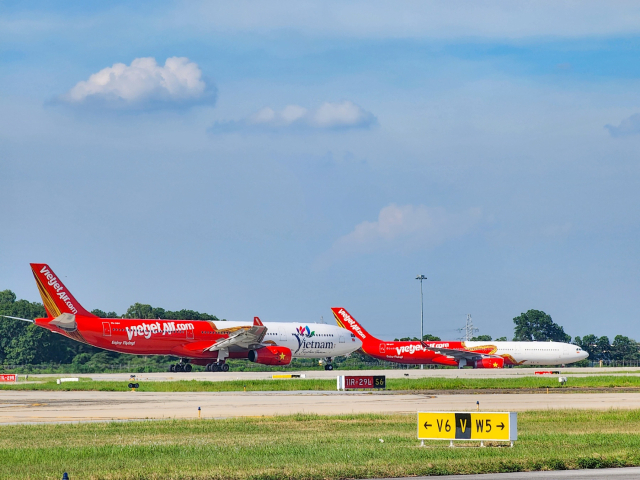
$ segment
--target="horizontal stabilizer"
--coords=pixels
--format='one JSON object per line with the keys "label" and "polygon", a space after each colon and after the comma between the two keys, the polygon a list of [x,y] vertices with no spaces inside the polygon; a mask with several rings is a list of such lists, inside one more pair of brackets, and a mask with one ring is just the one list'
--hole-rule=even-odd
{"label": "horizontal stabilizer", "polygon": [[4,315],[0,315],[2,317],[18,320],[24,321],[32,323],[34,323],[34,320],[11,316]]}

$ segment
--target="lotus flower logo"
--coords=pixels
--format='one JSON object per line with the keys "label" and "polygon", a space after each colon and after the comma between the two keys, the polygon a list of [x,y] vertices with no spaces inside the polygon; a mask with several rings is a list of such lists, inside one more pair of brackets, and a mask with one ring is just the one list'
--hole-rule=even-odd
{"label": "lotus flower logo", "polygon": [[311,331],[308,326],[303,327],[302,326],[298,327],[297,332],[300,336],[311,338],[315,335],[315,331]]}

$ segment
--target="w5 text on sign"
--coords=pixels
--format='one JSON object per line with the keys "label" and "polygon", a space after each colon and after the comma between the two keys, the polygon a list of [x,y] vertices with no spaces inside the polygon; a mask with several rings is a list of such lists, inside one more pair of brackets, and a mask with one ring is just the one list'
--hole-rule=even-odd
{"label": "w5 text on sign", "polygon": [[418,412],[418,440],[470,440],[513,441],[517,440],[517,412],[511,412],[458,412]]}

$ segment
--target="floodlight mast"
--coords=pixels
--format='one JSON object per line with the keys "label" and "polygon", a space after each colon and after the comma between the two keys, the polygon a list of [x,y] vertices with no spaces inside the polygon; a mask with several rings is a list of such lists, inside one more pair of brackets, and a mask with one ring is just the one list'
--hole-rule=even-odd
{"label": "floodlight mast", "polygon": [[420,280],[421,305],[421,333],[420,342],[424,341],[423,324],[424,317],[423,300],[423,294],[422,281],[427,279],[427,277],[421,274],[416,277],[416,280]]}

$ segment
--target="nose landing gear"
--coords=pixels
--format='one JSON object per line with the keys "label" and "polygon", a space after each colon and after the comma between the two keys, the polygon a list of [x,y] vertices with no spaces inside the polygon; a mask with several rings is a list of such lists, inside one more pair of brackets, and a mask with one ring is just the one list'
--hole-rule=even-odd
{"label": "nose landing gear", "polygon": [[334,368],[331,362],[332,362],[332,358],[331,357],[327,357],[325,360],[325,364],[324,369],[328,371],[330,371],[334,369]]}

